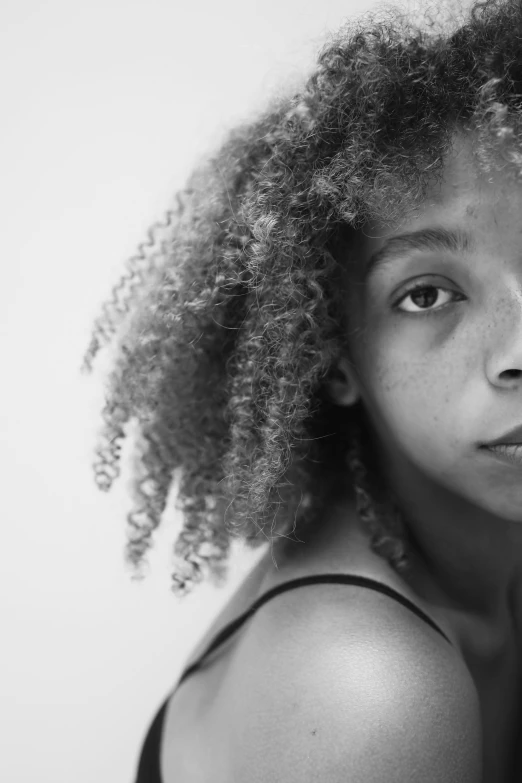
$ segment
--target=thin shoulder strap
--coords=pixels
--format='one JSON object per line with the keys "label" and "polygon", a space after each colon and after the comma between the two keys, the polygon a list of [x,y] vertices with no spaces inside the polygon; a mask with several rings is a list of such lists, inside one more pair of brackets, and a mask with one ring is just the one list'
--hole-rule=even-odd
{"label": "thin shoulder strap", "polygon": [[228,639],[232,635],[263,605],[277,595],[285,591],[313,584],[324,583],[335,583],[355,585],[368,588],[382,593],[397,601],[410,610],[443,636],[450,645],[452,644],[448,637],[436,623],[422,610],[405,597],[392,588],[375,580],[361,576],[338,574],[331,573],[297,578],[281,584],[268,591],[255,601],[249,609],[224,627],[216,636],[202,656],[193,664],[185,670],[180,679],[177,688],[189,676],[201,666],[207,656]]}

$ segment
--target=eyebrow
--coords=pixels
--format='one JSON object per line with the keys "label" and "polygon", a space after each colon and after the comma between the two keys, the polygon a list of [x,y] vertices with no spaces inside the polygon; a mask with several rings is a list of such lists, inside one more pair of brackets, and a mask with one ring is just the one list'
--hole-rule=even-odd
{"label": "eyebrow", "polygon": [[473,244],[470,234],[461,230],[452,230],[440,227],[433,227],[389,237],[381,248],[371,255],[364,271],[365,282],[377,269],[381,269],[396,260],[415,251],[425,251],[464,253],[472,249]]}

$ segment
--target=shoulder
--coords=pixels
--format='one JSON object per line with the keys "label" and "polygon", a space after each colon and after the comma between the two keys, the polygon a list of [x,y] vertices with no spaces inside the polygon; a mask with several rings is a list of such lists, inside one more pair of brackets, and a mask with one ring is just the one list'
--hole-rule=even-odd
{"label": "shoulder", "polygon": [[234,773],[239,778],[262,783],[276,779],[305,783],[319,778],[327,783],[344,783],[348,771],[352,783],[419,780],[449,783],[479,783],[481,764],[481,739],[480,714],[472,683],[453,648],[430,627],[398,603],[382,594],[348,585],[317,585],[284,593],[264,607],[248,633],[242,653],[247,667],[238,659],[231,685],[237,710]]}

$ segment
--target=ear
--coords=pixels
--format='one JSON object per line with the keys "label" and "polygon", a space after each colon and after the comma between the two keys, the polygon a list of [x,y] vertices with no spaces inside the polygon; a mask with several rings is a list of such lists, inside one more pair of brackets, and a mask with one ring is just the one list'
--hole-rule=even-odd
{"label": "ear", "polygon": [[350,406],[356,403],[360,397],[360,388],[355,369],[347,358],[342,357],[332,370],[331,378],[327,381],[326,386],[331,400],[336,404],[342,406]]}

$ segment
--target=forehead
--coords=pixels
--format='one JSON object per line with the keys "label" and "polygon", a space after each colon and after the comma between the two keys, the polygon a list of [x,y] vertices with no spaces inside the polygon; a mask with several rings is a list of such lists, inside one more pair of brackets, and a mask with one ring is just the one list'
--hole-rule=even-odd
{"label": "forehead", "polygon": [[444,162],[441,179],[436,182],[432,182],[428,189],[425,201],[420,207],[419,212],[424,212],[431,208],[455,207],[455,202],[465,200],[469,206],[487,197],[491,184],[496,189],[508,183],[508,177],[500,171],[492,173],[488,176],[481,171],[473,151],[473,140],[469,137],[460,135],[455,137],[453,145]]}
{"label": "forehead", "polygon": [[465,230],[477,235],[477,239],[491,231],[522,231],[522,183],[515,180],[507,163],[498,162],[498,166],[487,173],[482,171],[474,154],[474,138],[462,134],[455,137],[453,145],[445,160],[440,178],[430,184],[423,202],[392,227],[382,225],[376,220],[362,232],[366,237],[384,240],[407,231],[433,226],[440,226],[456,230]]}

